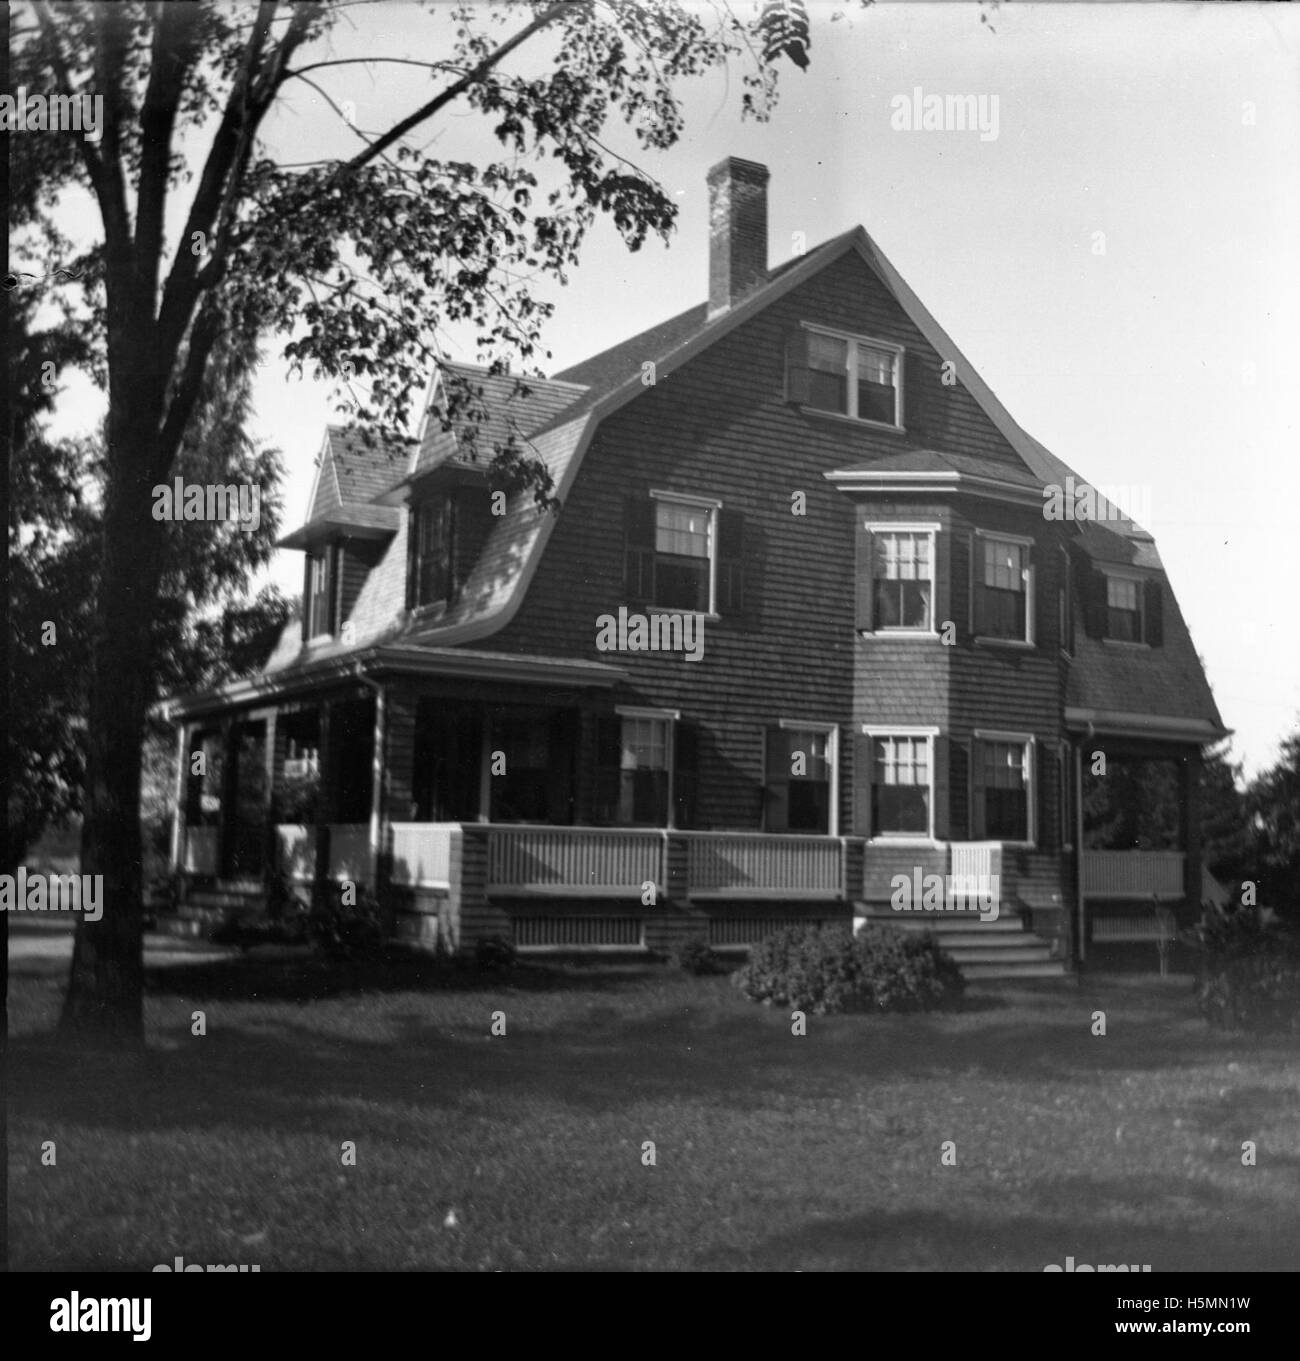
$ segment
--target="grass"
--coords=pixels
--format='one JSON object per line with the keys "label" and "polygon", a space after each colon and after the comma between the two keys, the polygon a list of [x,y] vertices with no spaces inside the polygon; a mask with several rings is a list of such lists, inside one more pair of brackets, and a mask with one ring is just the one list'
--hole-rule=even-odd
{"label": "grass", "polygon": [[[147,1269],[181,1254],[188,1262],[260,1264],[262,1271],[328,1269],[1039,1270],[1072,1254],[1079,1262],[1150,1263],[1153,1271],[1294,1269],[1300,1265],[1300,1073],[1294,1041],[1259,1042],[1210,1032],[1194,1013],[1187,978],[1124,977],[973,989],[962,1012],[927,1016],[809,1017],[807,1037],[792,1036],[789,1014],[748,1004],[721,978],[692,979],[665,967],[528,967],[494,978],[415,964],[363,973],[253,957],[153,970],[146,1010],[151,1049],[139,1059],[72,1057],[52,1042],[65,968],[55,960],[29,960],[10,978],[10,1250],[13,1269]],[[1242,1166],[1242,1141],[1256,1141],[1258,1165]],[[941,1166],[942,1141],[956,1142],[957,1166]],[[506,1037],[489,1034],[494,1011],[506,1013]],[[205,1011],[207,1036],[191,1035],[193,1011]],[[356,1166],[341,1165],[343,1141],[356,1142]],[[56,1143],[56,1166],[41,1166],[44,1140]],[[1091,1034],[1096,1010],[1106,1011],[1106,1037]],[[642,1164],[645,1142],[654,1141],[656,1166]]]}

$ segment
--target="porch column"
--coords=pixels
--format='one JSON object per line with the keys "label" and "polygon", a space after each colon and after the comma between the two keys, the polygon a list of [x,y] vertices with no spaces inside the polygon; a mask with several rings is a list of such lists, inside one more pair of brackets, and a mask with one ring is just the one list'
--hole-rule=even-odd
{"label": "porch column", "polygon": [[333,762],[330,733],[332,703],[325,701],[320,705],[318,780],[314,818],[316,830],[315,845],[315,860],[313,872],[313,898],[328,878],[329,860],[329,836],[328,827],[332,810],[333,778]]}
{"label": "porch column", "polygon": [[1184,854],[1184,895],[1191,920],[1199,917],[1201,894],[1201,752],[1199,748],[1193,748],[1182,762],[1182,835]]}
{"label": "porch column", "polygon": [[1076,961],[1081,964],[1086,958],[1086,910],[1083,867],[1085,851],[1084,846],[1083,779],[1083,743],[1081,739],[1074,744],[1075,829],[1076,915]]}
{"label": "porch column", "polygon": [[183,862],[187,783],[189,764],[188,744],[190,725],[182,720],[177,726],[177,764],[171,840],[171,869],[174,874],[181,870]]}
{"label": "porch column", "polygon": [[386,691],[382,685],[375,684],[374,719],[372,742],[371,799],[369,826],[369,846],[370,880],[372,891],[379,893],[384,849],[381,840],[383,825],[385,750]]}
{"label": "porch column", "polygon": [[215,875],[219,880],[226,876],[227,859],[231,845],[234,807],[237,791],[236,779],[237,775],[234,737],[237,730],[237,723],[227,714],[221,719],[219,733],[222,755],[222,773],[220,793],[220,808],[216,840]]}
{"label": "porch column", "polygon": [[263,875],[278,872],[278,839],[276,831],[276,784],[277,774],[282,764],[281,754],[282,740],[277,709],[272,708],[264,712],[264,774],[263,813],[265,828],[264,834]]}

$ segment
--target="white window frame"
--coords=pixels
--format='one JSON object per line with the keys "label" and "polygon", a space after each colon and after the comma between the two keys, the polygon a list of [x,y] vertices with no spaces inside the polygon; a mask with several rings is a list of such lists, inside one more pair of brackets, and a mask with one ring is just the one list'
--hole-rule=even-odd
{"label": "white window frame", "polygon": [[[652,501],[659,501],[708,511],[708,546],[709,578],[707,610],[702,612],[694,611],[683,611],[681,607],[662,605],[658,602],[651,602],[651,608],[661,612],[702,613],[710,622],[718,619],[717,611],[718,521],[723,502],[713,498],[652,488],[650,494]],[[657,537],[657,517],[654,529]]]}
{"label": "white window frame", "polygon": [[[943,526],[936,522],[915,522],[867,521],[864,526],[865,531],[873,536],[872,552],[868,570],[871,575],[869,586],[871,606],[871,629],[864,631],[864,636],[929,639],[940,637],[937,625],[938,568],[937,555],[937,538]],[[874,536],[889,534],[926,534],[929,538],[929,553],[932,572],[930,609],[931,619],[928,629],[917,629],[897,626],[889,627],[877,627],[875,615],[874,577],[875,555]]]}
{"label": "white window frame", "polygon": [[[881,726],[862,724],[861,732],[873,741],[879,738],[924,738],[927,742],[927,766],[929,773],[927,809],[928,813],[927,831],[924,835],[916,834],[889,833],[869,836],[867,844],[886,846],[920,846],[929,849],[939,846],[934,833],[936,796],[935,739],[941,734],[938,726]],[[874,788],[874,747],[870,754],[870,783]]]}
{"label": "white window frame", "polygon": [[[621,719],[661,721],[666,724],[665,747],[665,766],[667,774],[667,792],[666,827],[672,830],[675,826],[675,785],[676,779],[675,762],[676,726],[680,719],[680,710],[649,707],[616,705],[614,712]],[[622,828],[640,827],[644,824],[618,824]],[[622,732],[620,728],[620,744],[622,741]]]}
{"label": "white window frame", "polygon": [[[783,832],[773,835],[819,835],[838,836],[840,775],[839,766],[839,725],[819,720],[810,720],[781,718],[764,726],[762,732],[763,787],[765,792],[765,806],[769,775],[767,756],[767,730],[774,727],[786,731],[803,731],[822,734],[826,737],[826,759],[828,766],[828,831],[824,833]],[[766,822],[766,805],[763,816]]]}
{"label": "white window frame", "polygon": [[[973,541],[975,548],[971,577],[970,615],[974,640],[981,645],[1000,646],[1016,648],[1032,648],[1036,646],[1036,633],[1035,626],[1037,565],[1035,559],[1036,544],[1032,537],[976,528]],[[1025,637],[1011,638],[974,633],[975,611],[975,592],[983,586],[983,550],[980,541],[990,541],[1017,545],[1027,549],[1028,566],[1025,572]]]}
{"label": "white window frame", "polygon": [[[1037,842],[1037,738],[1031,733],[985,729],[976,729],[971,732],[974,743],[997,743],[1022,746],[1026,794],[1026,821],[1027,839],[1002,841],[997,844],[1018,848],[1035,849]],[[976,781],[982,777],[983,762],[977,759],[978,753],[973,750],[970,764],[971,786],[969,797],[972,809]],[[976,840],[989,840],[987,834],[981,831]]]}
{"label": "white window frame", "polygon": [[[333,546],[328,543],[320,553],[309,552],[309,560],[310,564],[308,597],[305,606],[308,613],[309,627],[312,611],[312,606],[317,594],[314,579],[316,562],[323,562],[324,568],[326,607],[327,616],[331,613],[329,609],[330,599],[334,591],[333,573],[334,569],[334,560]],[[314,646],[331,640],[336,636],[332,627],[327,627],[324,631],[311,634],[307,639],[307,646]],[[326,618],[326,624],[332,626],[333,618]]]}
{"label": "white window frame", "polygon": [[[1146,615],[1145,588],[1147,578],[1139,573],[1126,571],[1103,566],[1102,570],[1106,583],[1107,597],[1105,602],[1106,618],[1105,624],[1106,630],[1104,641],[1118,646],[1141,647],[1150,647],[1147,637],[1148,623]],[[1136,606],[1140,636],[1135,640],[1112,638],[1109,633],[1109,584],[1111,580],[1131,581],[1135,585]]]}
{"label": "white window frame", "polygon": [[[851,421],[856,424],[903,433],[904,391],[904,366],[905,346],[865,335],[836,330],[832,328],[805,321],[801,326],[808,332],[848,342],[848,400],[851,410],[844,412],[835,412],[803,403],[801,409],[817,415]],[[895,420],[891,423],[857,416],[858,344],[892,353],[894,357]]]}

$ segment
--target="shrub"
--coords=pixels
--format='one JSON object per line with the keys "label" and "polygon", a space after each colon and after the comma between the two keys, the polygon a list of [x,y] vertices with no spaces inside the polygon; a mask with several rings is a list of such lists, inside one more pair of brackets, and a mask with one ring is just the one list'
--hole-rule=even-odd
{"label": "shrub", "polygon": [[331,885],[328,898],[314,907],[308,918],[308,933],[313,944],[329,959],[353,961],[377,956],[382,951],[384,938],[379,901],[372,890],[364,886],[357,887],[355,903],[346,903],[338,887]]}
{"label": "shrub", "polygon": [[513,968],[517,961],[517,952],[513,940],[502,934],[496,934],[479,939],[475,944],[474,963],[476,969],[486,972],[500,971]]}
{"label": "shrub", "polygon": [[1197,985],[1197,999],[1202,1015],[1212,1027],[1260,1032],[1273,1031],[1300,1031],[1300,933],[1285,924],[1266,922],[1258,908],[1238,907],[1228,910],[1208,909],[1196,933],[1203,951],[1201,972]]}
{"label": "shrub", "polygon": [[753,949],[748,963],[732,977],[735,985],[751,1000],[821,1013],[852,1011],[925,1009],[954,1002],[964,986],[958,967],[940,951],[934,938],[867,923],[856,937],[847,927],[793,927],[776,930]]}
{"label": "shrub", "polygon": [[676,945],[671,954],[672,962],[683,971],[694,976],[706,976],[721,972],[724,966],[720,957],[701,939],[690,939]]}

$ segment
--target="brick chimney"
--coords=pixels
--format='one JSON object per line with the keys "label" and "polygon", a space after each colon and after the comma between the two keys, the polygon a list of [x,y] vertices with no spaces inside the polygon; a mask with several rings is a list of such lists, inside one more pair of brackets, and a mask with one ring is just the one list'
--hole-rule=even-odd
{"label": "brick chimney", "polygon": [[710,239],[708,319],[716,317],[740,301],[767,278],[767,186],[770,171],[763,165],[729,156],[708,171]]}

